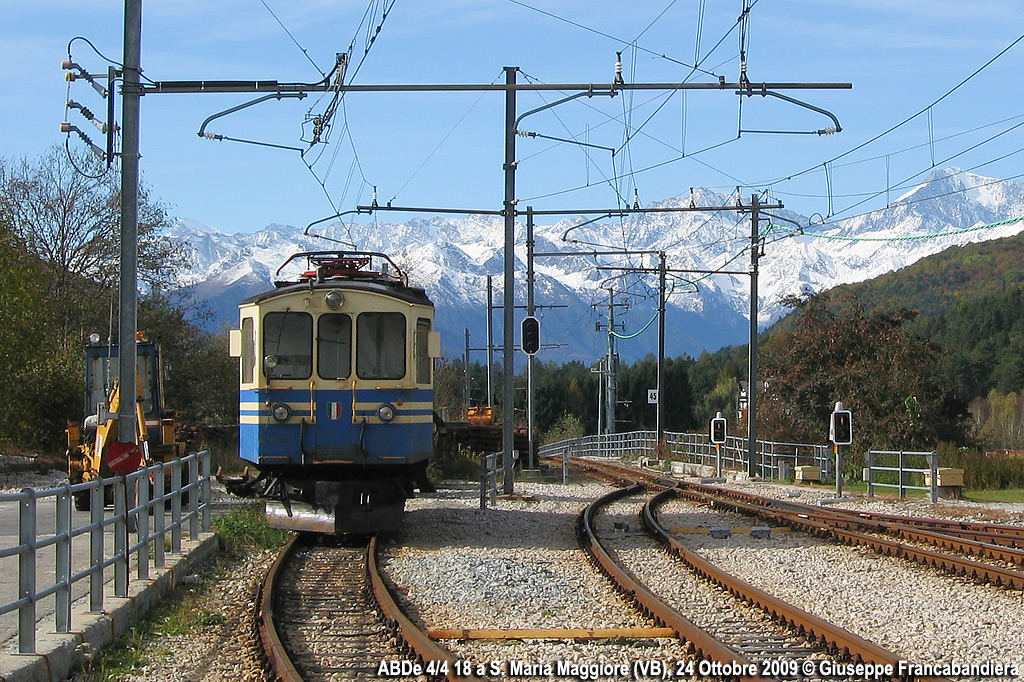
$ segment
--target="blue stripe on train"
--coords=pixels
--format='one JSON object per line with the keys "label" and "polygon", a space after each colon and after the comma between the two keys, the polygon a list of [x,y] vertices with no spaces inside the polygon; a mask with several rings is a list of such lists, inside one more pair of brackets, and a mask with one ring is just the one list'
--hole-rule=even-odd
{"label": "blue stripe on train", "polygon": [[[292,416],[288,423],[240,424],[240,458],[255,464],[313,464],[331,462],[347,462],[363,464],[396,464],[417,462],[432,455],[433,427],[431,422],[407,424],[352,423],[352,389],[316,389],[314,393],[316,417],[315,423],[310,423],[308,410],[310,392],[304,389],[240,390],[240,403],[258,403],[258,409],[240,411],[240,415],[269,417],[272,405],[283,402],[293,406]],[[396,406],[400,415],[426,416],[432,414],[430,409],[404,409],[396,403],[432,403],[433,389],[360,389],[355,392],[357,403],[374,405],[372,410],[357,409],[357,417],[374,415],[377,405],[387,402]]]}

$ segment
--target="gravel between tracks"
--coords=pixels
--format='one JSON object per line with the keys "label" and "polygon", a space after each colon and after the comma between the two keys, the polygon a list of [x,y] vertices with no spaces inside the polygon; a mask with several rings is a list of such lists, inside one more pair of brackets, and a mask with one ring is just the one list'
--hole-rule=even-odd
{"label": "gravel between tracks", "polygon": [[[411,500],[401,548],[389,553],[386,569],[417,605],[419,617],[431,627],[610,627],[636,624],[614,620],[622,611],[596,571],[584,562],[572,529],[575,516],[603,487],[595,484],[562,486],[519,482],[516,491],[534,499],[499,501],[497,510],[480,511],[473,489],[462,495],[450,492]],[[845,627],[915,663],[1016,664],[1024,671],[1024,592],[982,585],[915,564],[820,540],[800,533],[786,533],[761,542],[741,533],[719,542],[706,535],[682,536],[691,546],[759,588],[796,603],[809,612]],[[657,649],[630,652],[600,645],[460,643],[451,645],[458,655],[482,661],[516,658],[539,661],[617,662],[625,655],[672,659],[682,657],[677,644],[659,640]],[[872,500],[853,498],[841,506],[907,515],[936,516],[1024,525],[1024,505],[990,505],[950,500],[934,506],[921,500]],[[678,502],[669,507],[665,525],[757,525],[757,521],[700,510]],[[729,485],[758,493],[808,503],[833,496],[827,491],[740,480]],[[655,591],[668,594],[684,585],[671,571],[644,571],[644,579]],[[699,518],[679,518],[670,512],[700,514]]]}
{"label": "gravel between tracks", "polygon": [[[414,614],[430,628],[607,628],[650,627],[657,624],[638,613],[612,590],[606,578],[588,561],[575,536],[577,516],[592,500],[611,489],[596,483],[572,483],[567,486],[518,482],[516,487],[519,499],[499,500],[496,508],[479,510],[478,488],[470,486],[408,501],[406,524],[397,541],[401,544],[388,550],[384,569],[415,606]],[[445,643],[457,657],[477,663],[498,663],[504,671],[511,660],[555,665],[560,661],[582,665],[631,663],[636,658],[687,659],[686,648],[670,638],[625,642],[613,640],[543,641],[470,641]]]}

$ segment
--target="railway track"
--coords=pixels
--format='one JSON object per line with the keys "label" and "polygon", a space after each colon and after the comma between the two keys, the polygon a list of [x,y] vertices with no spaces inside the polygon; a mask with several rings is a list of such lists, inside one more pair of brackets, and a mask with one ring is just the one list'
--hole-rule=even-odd
{"label": "railway track", "polygon": [[318,544],[298,535],[281,553],[269,572],[258,601],[257,628],[273,678],[282,682],[338,680],[381,679],[381,665],[396,666],[387,670],[407,678],[424,679],[430,678],[471,681],[476,677],[455,675],[455,658],[434,641],[403,613],[387,586],[378,566],[376,537],[356,546],[325,542]]}
{"label": "railway track", "polygon": [[[881,555],[897,557],[926,565],[951,574],[1011,589],[1024,589],[1024,550],[1017,545],[1024,544],[1024,529],[1012,526],[991,526],[987,524],[873,514],[818,507],[766,498],[750,493],[671,479],[623,465],[574,459],[576,466],[623,480],[643,480],[650,485],[673,489],[686,499],[743,514],[850,545],[866,547]],[[998,536],[1003,542],[992,541]]]}
{"label": "railway track", "polygon": [[[592,504],[580,518],[580,539],[598,565],[623,593],[632,598],[641,609],[674,630],[681,639],[690,643],[701,661],[696,671],[726,671],[721,676],[749,679],[773,678],[828,679],[835,671],[852,670],[859,664],[863,670],[880,669],[899,670],[900,657],[860,637],[769,595],[724,572],[705,559],[676,542],[657,520],[656,508],[675,494],[673,490],[665,490],[647,501],[640,515],[645,529],[703,581],[680,580],[680,588],[664,598],[643,587],[633,573],[645,570],[641,565],[626,566],[620,557],[628,554],[625,537],[607,529],[599,530],[599,510],[645,491],[641,484],[608,494]],[[629,527],[625,522],[613,523],[612,527]],[[718,608],[708,608],[714,602]]]}

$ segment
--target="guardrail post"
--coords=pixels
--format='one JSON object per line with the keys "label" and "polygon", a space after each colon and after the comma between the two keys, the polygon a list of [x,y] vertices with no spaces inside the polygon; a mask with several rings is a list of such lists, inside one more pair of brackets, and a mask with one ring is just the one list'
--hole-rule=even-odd
{"label": "guardrail post", "polygon": [[937,453],[933,451],[929,455],[929,461],[931,472],[930,488],[931,502],[933,504],[937,503],[938,499],[938,460]]}
{"label": "guardrail post", "polygon": [[182,518],[182,512],[181,497],[182,491],[181,486],[182,468],[180,459],[175,458],[171,462],[171,510],[172,508],[171,521],[172,525],[171,532],[171,552],[175,554],[181,554]]}
{"label": "guardrail post", "polygon": [[487,505],[487,487],[488,477],[489,455],[486,454],[481,457],[480,482],[480,492],[479,509],[486,509]]}
{"label": "guardrail post", "polygon": [[899,487],[899,493],[901,500],[906,497],[904,464],[904,451],[898,451],[898,465]]}
{"label": "guardrail post", "polygon": [[150,489],[147,472],[136,478],[136,485],[138,490],[137,519],[137,535],[139,547],[137,555],[137,580],[148,580],[150,556],[149,544],[151,537],[149,530],[150,522]]}
{"label": "guardrail post", "polygon": [[569,481],[569,469],[570,447],[568,444],[563,450],[562,463],[562,481],[563,485],[567,485]]}
{"label": "guardrail post", "polygon": [[90,612],[99,612],[103,611],[104,583],[103,575],[104,547],[104,497],[105,483],[101,480],[96,480],[90,491],[90,564],[92,568],[90,576]]}
{"label": "guardrail post", "polygon": [[194,452],[188,460],[189,473],[188,482],[188,486],[189,494],[188,498],[189,520],[189,538],[194,541],[199,540],[199,520],[198,507],[200,494],[199,475],[199,465],[198,456]]}
{"label": "guardrail post", "polygon": [[874,497],[874,452],[869,450],[866,455],[867,463],[866,471],[867,473],[867,491],[869,499]]}
{"label": "guardrail post", "polygon": [[22,491],[23,496],[20,503],[19,526],[19,600],[24,602],[19,608],[19,654],[35,654],[36,612],[36,534],[37,530],[36,503],[36,491],[26,487]]}
{"label": "guardrail post", "polygon": [[497,501],[498,476],[499,466],[501,471],[504,471],[504,455],[502,454],[500,463],[498,453],[495,453],[494,458],[494,466],[492,472],[493,481],[489,490],[490,500],[491,507],[496,507]]}
{"label": "guardrail post", "polygon": [[118,597],[127,597],[128,591],[128,558],[127,553],[128,543],[127,502],[128,494],[125,476],[119,476],[114,485],[114,595]]}
{"label": "guardrail post", "polygon": [[66,633],[70,631],[71,617],[71,587],[70,583],[71,571],[71,496],[69,483],[65,482],[59,485],[59,491],[56,498],[56,515],[55,576],[58,589],[55,595],[55,625],[57,633]]}
{"label": "guardrail post", "polygon": [[156,464],[156,470],[153,481],[153,522],[154,554],[153,558],[155,568],[164,568],[166,563],[165,550],[165,472],[166,466],[163,462]]}
{"label": "guardrail post", "polygon": [[210,507],[211,497],[211,477],[212,455],[208,449],[201,453],[201,464],[202,486],[202,498],[201,502],[202,518],[201,528],[203,532],[209,532],[211,529],[211,511]]}

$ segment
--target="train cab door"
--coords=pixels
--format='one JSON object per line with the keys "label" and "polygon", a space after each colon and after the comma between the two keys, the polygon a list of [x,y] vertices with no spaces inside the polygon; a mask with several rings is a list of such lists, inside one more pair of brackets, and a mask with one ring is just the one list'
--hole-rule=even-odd
{"label": "train cab door", "polygon": [[318,456],[342,461],[361,462],[363,458],[355,445],[357,432],[352,417],[353,392],[352,387],[352,372],[353,318],[349,313],[334,312],[318,315],[315,343],[316,365],[316,384],[312,391],[311,400],[314,404],[314,417],[315,425],[306,444]]}

